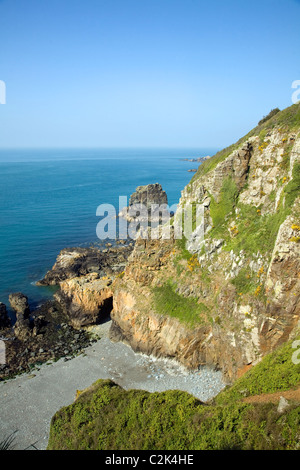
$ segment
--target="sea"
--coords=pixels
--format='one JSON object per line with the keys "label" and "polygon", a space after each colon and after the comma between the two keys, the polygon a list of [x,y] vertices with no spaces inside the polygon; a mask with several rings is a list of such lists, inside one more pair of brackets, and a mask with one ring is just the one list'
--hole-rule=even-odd
{"label": "sea", "polygon": [[30,306],[34,308],[54,295],[55,287],[46,287],[36,286],[36,281],[42,278],[53,265],[60,250],[66,247],[102,245],[108,240],[99,240],[96,233],[96,228],[100,218],[96,214],[99,205],[109,204],[119,210],[119,195],[128,199],[138,186],[153,183],[160,183],[167,194],[169,207],[178,203],[182,190],[194,174],[188,171],[198,167],[199,163],[184,161],[185,158],[197,158],[215,154],[219,149],[215,148],[165,149],[105,149],[18,149],[0,150],[0,302],[5,303],[10,312],[8,298],[10,293],[21,292],[28,296]]}

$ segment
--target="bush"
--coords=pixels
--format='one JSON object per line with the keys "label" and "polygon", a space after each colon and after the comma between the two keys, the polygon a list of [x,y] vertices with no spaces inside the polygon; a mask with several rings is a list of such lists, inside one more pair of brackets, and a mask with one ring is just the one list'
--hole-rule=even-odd
{"label": "bush", "polygon": [[204,404],[188,393],[175,390],[151,393],[141,390],[124,390],[110,380],[100,380],[81,394],[76,402],[58,411],[52,419],[51,423],[48,450],[181,450],[270,449],[284,449],[297,448],[300,419],[300,406],[292,406],[282,415],[277,414],[277,406],[269,403],[253,405],[239,401],[224,405],[212,404]]}
{"label": "bush", "polygon": [[278,113],[280,112],[280,109],[278,108],[274,108],[276,109],[272,109],[268,115],[263,117],[259,122],[258,124],[259,126],[261,125],[270,119]]}

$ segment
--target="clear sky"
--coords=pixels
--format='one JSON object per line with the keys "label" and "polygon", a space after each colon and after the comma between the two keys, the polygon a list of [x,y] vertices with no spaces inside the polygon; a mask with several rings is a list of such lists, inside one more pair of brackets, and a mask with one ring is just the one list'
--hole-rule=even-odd
{"label": "clear sky", "polygon": [[0,147],[224,147],[234,142],[256,125],[258,121],[274,107],[284,108],[291,105],[292,82],[300,79],[300,0],[294,0],[57,0],[0,0],[0,79],[6,83],[6,105],[0,104]]}

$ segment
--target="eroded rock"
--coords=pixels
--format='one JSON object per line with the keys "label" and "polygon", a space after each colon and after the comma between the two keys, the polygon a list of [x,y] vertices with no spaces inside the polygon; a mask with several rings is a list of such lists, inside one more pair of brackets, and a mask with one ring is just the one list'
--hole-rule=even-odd
{"label": "eroded rock", "polygon": [[68,318],[71,325],[75,328],[80,328],[84,326],[96,324],[105,319],[110,313],[112,309],[112,298],[113,294],[111,288],[112,280],[106,277],[100,278],[96,272],[88,275],[67,280],[61,282],[59,291],[54,295],[55,299],[59,302]]}
{"label": "eroded rock", "polygon": [[123,271],[129,255],[132,251],[133,247],[132,245],[123,245],[115,248],[113,247],[108,248],[104,251],[97,248],[80,248],[82,247],[66,248],[61,250],[52,269],[48,271],[44,278],[36,283],[38,285],[58,285],[62,281],[88,275],[91,273],[96,273],[100,276],[110,275],[111,276],[115,275]]}

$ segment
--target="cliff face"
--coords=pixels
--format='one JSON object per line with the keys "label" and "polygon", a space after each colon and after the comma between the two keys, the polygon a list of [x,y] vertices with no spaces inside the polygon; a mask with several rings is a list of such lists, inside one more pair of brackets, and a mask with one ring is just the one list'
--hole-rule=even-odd
{"label": "cliff face", "polygon": [[224,376],[231,380],[260,360],[262,356],[293,336],[299,326],[300,304],[300,255],[300,105],[295,105],[266,120],[236,144],[224,150],[202,164],[182,193],[179,208],[184,208],[189,202],[203,207],[204,241],[197,226],[188,240],[138,240],[128,262],[124,277],[114,282],[114,295],[112,337],[128,341],[134,349],[157,355],[176,358],[188,367],[194,368],[201,364],[213,364],[223,370]]}

